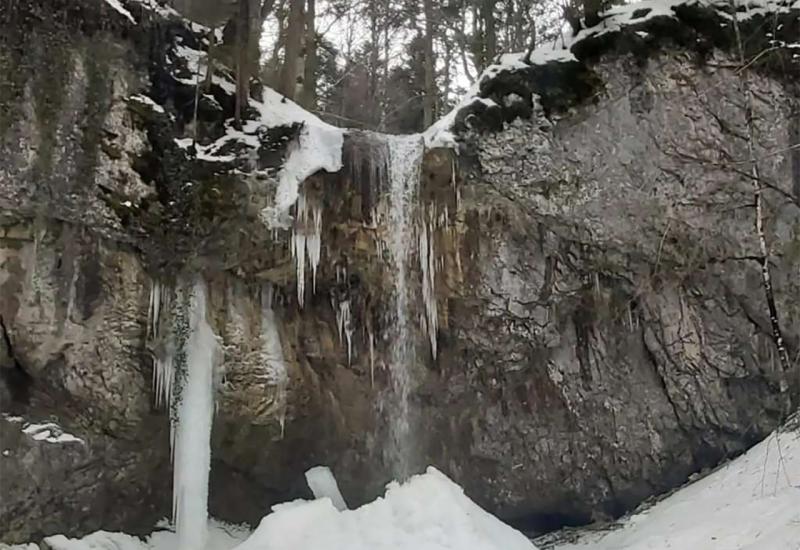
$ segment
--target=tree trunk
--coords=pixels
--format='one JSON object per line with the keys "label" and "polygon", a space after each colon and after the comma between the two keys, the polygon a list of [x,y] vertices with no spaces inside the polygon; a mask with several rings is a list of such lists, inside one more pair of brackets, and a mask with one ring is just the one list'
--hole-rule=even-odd
{"label": "tree trunk", "polygon": [[250,59],[251,55],[250,42],[250,0],[239,0],[236,18],[236,85],[234,123],[235,128],[241,129],[241,122],[249,95],[249,70],[251,63]]}
{"label": "tree trunk", "polygon": [[379,66],[380,58],[379,53],[380,33],[381,31],[379,23],[378,0],[369,0],[369,12],[370,38],[371,44],[368,67],[368,88],[365,107],[367,111],[365,114],[371,128],[376,128],[379,123],[380,115],[377,103],[379,91]]}
{"label": "tree trunk", "polygon": [[316,4],[315,0],[307,0],[307,9],[305,19],[305,62],[304,66],[303,91],[301,99],[301,105],[307,109],[311,110],[315,110],[317,100],[316,93],[317,71],[318,60],[317,47],[317,41],[315,25],[316,9]]}
{"label": "tree trunk", "polygon": [[284,55],[284,62],[281,74],[280,92],[288,98],[292,100],[296,99],[298,84],[300,57],[302,54],[302,44],[304,33],[304,0],[290,0],[290,8],[286,36],[286,43]]}
{"label": "tree trunk", "polygon": [[739,58],[742,68],[740,79],[740,87],[744,100],[744,116],[747,129],[747,144],[754,202],[755,230],[759,246],[762,281],[769,318],[773,341],[776,348],[782,372],[780,383],[780,391],[784,401],[784,413],[787,417],[792,411],[792,406],[788,378],[792,370],[792,364],[780,324],[779,314],[774,294],[773,280],[770,267],[771,252],[767,242],[764,224],[764,204],[763,195],[764,185],[761,175],[756,148],[756,131],[754,102],[749,73],[746,65],[745,52],[737,12],[734,11],[734,28]]}
{"label": "tree trunk", "polygon": [[584,16],[584,21],[586,28],[592,27],[601,22],[599,15],[603,8],[604,0],[583,0]]}
{"label": "tree trunk", "polygon": [[497,0],[484,0],[481,4],[481,17],[483,21],[484,31],[484,64],[484,68],[492,63],[497,53],[497,46],[496,23],[494,16],[494,8]]}
{"label": "tree trunk", "polygon": [[425,92],[423,116],[423,124],[426,129],[433,123],[436,109],[436,97],[435,64],[433,42],[433,0],[424,0],[425,30],[424,44],[425,64]]}

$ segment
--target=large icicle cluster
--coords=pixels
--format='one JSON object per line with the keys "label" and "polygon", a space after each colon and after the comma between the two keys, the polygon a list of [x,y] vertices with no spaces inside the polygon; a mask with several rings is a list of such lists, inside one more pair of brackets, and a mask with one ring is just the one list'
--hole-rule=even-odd
{"label": "large icicle cluster", "polygon": [[174,377],[174,352],[169,337],[162,333],[162,327],[160,321],[162,311],[170,309],[170,291],[159,282],[154,280],[151,284],[148,314],[147,337],[154,345],[152,352],[153,360],[153,386],[155,407],[160,407],[171,402]]}
{"label": "large icicle cluster", "polygon": [[304,306],[305,287],[306,259],[307,256],[311,269],[312,277],[312,292],[316,292],[316,277],[321,255],[322,207],[321,202],[313,195],[303,190],[298,197],[296,205],[296,214],[293,229],[291,248],[296,265],[296,279],[298,303],[301,308]]}

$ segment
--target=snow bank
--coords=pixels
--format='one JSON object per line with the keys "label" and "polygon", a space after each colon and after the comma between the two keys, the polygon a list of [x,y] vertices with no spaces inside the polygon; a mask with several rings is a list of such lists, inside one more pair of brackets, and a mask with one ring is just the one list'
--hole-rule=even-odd
{"label": "snow bank", "polygon": [[328,498],[312,501],[297,501],[273,507],[273,512],[265,517],[253,535],[236,550],[494,550],[535,550],[533,544],[524,536],[481,509],[463,494],[463,489],[430,466],[425,474],[413,477],[402,485],[393,483],[388,486],[385,496],[352,511],[338,511]]}
{"label": "snow bank", "polygon": [[[415,476],[404,484],[390,483],[384,496],[353,511],[338,511],[328,497],[312,501],[299,500],[275,506],[251,535],[246,528],[215,521],[210,521],[208,542],[204,550],[536,550],[535,546],[523,535],[484,511],[465,496],[462,489],[433,467],[424,474]],[[59,535],[46,538],[45,542],[53,550],[174,550],[179,543],[176,534],[170,530],[156,531],[146,541],[126,534],[99,531],[81,539],[72,539]]]}
{"label": "snow bank", "polygon": [[629,517],[621,523],[621,528],[608,532],[583,536],[577,542],[556,546],[553,550],[692,550],[800,550],[800,433],[782,433],[772,435],[742,456],[722,467],[710,475],[680,490],[651,508]]}
{"label": "snow bank", "polygon": [[[53,550],[175,550],[178,544],[178,536],[170,530],[161,530],[153,533],[146,541],[123,533],[99,531],[80,539],[70,539],[61,535],[48,537],[43,541]],[[244,527],[228,524],[212,520],[209,525],[207,550],[231,550],[243,541],[249,534],[249,530]],[[39,548],[32,545],[34,549]]]}

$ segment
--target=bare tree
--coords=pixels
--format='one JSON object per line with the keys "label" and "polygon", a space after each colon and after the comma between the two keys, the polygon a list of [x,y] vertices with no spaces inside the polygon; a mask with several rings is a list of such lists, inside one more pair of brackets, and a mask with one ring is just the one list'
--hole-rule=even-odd
{"label": "bare tree", "polygon": [[433,123],[436,112],[437,94],[435,75],[434,42],[433,20],[434,16],[433,4],[432,0],[424,0],[425,32],[424,38],[425,68],[425,90],[423,124],[426,128]]}
{"label": "bare tree", "polygon": [[733,23],[740,71],[739,88],[744,100],[743,105],[746,130],[746,141],[748,153],[748,163],[753,189],[755,230],[759,245],[762,282],[767,305],[772,336],[777,352],[782,371],[780,390],[784,400],[785,414],[789,415],[791,411],[791,398],[788,391],[788,377],[791,370],[791,361],[781,327],[775,298],[771,268],[771,252],[768,244],[764,225],[765,213],[763,196],[765,187],[761,174],[756,147],[757,142],[754,101],[739,19],[739,13],[734,2],[732,2]]}

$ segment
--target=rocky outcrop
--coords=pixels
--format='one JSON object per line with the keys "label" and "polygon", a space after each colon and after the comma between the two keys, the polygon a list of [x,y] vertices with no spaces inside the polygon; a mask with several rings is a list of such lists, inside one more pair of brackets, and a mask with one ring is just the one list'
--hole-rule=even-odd
{"label": "rocky outcrop", "polygon": [[[56,532],[79,534],[99,528],[143,531],[169,512],[168,410],[154,398],[153,371],[170,351],[177,293],[199,275],[209,286],[209,320],[224,348],[212,447],[211,513],[226,520],[256,522],[271,503],[305,493],[302,471],[321,462],[331,466],[350,504],[372,497],[394,473],[391,426],[392,308],[396,268],[386,249],[391,237],[385,138],[356,132],[345,136],[342,171],[314,174],[299,189],[304,210],[289,229],[267,228],[260,214],[274,203],[283,161],[302,136],[303,122],[265,125],[235,141],[223,123],[233,110],[224,72],[201,100],[197,125],[186,50],[202,51],[203,39],[172,14],[150,3],[124,2],[133,20],[101,3],[26,1],[0,19],[4,29],[0,61],[16,79],[0,92],[3,163],[0,167],[0,316],[3,322],[0,393],[3,410],[37,422],[53,419],[83,441],[60,446],[30,438],[18,423],[0,419],[2,503],[0,540],[17,542]],[[770,432],[783,416],[781,380],[798,378],[778,367],[761,283],[738,68],[724,44],[711,39],[702,57],[652,31],[653,49],[633,52],[607,39],[589,54],[573,47],[574,61],[487,80],[495,106],[485,113],[467,109],[455,119],[459,150],[435,149],[426,152],[413,211],[413,247],[408,274],[416,361],[410,368],[411,469],[433,464],[460,483],[479,504],[534,531],[615,515],[744,449]],[[794,82],[762,66],[754,85],[757,138],[777,306],[791,353],[800,348],[798,164],[794,149],[800,101]],[[298,303],[297,234],[321,239],[320,260],[314,276],[307,265],[303,307]],[[547,102],[542,85],[567,86],[578,74],[581,83],[565,103]],[[437,324],[435,358],[426,332]],[[422,298],[427,291],[435,297],[435,315]]]}

